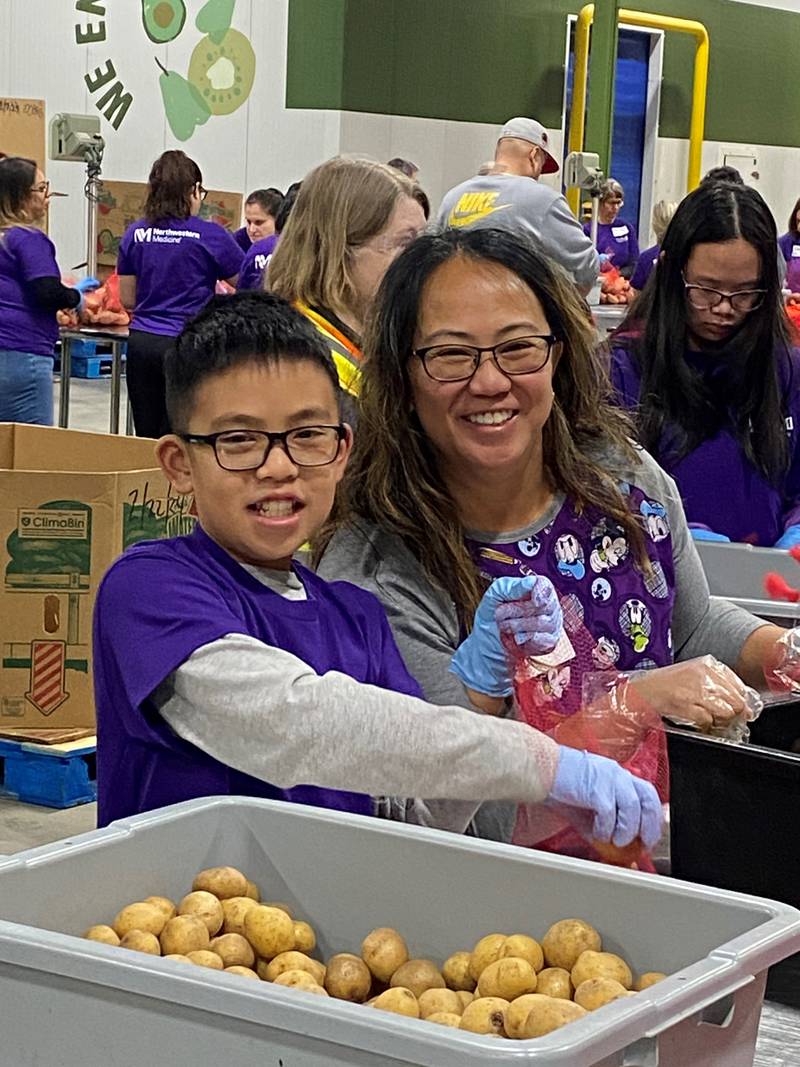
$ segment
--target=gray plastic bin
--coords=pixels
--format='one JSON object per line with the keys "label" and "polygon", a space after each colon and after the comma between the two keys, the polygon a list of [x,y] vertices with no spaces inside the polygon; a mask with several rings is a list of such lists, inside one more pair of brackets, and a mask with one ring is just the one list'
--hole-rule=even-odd
{"label": "gray plastic bin", "polygon": [[712,595],[730,600],[758,616],[785,626],[793,626],[800,618],[800,604],[771,600],[764,589],[764,578],[769,571],[779,573],[793,587],[800,587],[800,566],[786,551],[735,543],[695,542],[697,547]]}
{"label": "gray plastic bin", "polygon": [[[533,1067],[745,1067],[752,1062],[767,966],[800,948],[800,912],[786,905],[576,860],[318,809],[247,798],[208,798],[122,821],[104,830],[0,860],[0,1061],[4,1067],[130,1067],[134,1064],[243,1067],[401,1067],[476,1067],[488,1064],[529,1064]],[[529,1042],[498,1041],[319,997],[80,940],[77,935],[92,923],[108,921],[122,905],[150,894],[181,895],[198,869],[215,864],[235,864],[257,880],[268,899],[284,899],[316,927],[322,954],[355,949],[368,931],[379,925],[394,925],[407,937],[412,953],[442,959],[492,930],[543,932],[556,918],[583,916],[600,928],[607,949],[623,952],[636,970],[662,969],[672,976],[639,996],[620,1001],[547,1037]]]}

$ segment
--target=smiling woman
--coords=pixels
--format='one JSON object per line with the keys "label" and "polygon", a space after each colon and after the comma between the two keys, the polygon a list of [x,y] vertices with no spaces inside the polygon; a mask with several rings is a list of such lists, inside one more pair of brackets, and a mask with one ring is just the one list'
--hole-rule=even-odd
{"label": "smiling woman", "polygon": [[[472,624],[486,581],[498,577],[547,576],[559,595],[567,635],[578,652],[541,671],[542,700],[581,701],[581,659],[598,669],[643,670],[635,685],[657,713],[691,718],[703,729],[743,711],[744,685],[729,668],[735,666],[751,685],[761,679],[762,646],[780,633],[732,605],[712,603],[675,484],[653,460],[630,442],[631,423],[610,401],[610,385],[596,353],[593,327],[574,287],[529,245],[509,234],[491,230],[452,230],[420,237],[387,271],[367,339],[360,426],[333,522],[323,534],[317,553],[321,575],[365,585],[382,600],[402,652],[432,703],[472,702],[485,712],[502,713],[505,701],[466,690],[450,670],[450,658]],[[480,811],[475,830],[482,835],[509,839],[516,812],[494,806]],[[718,659],[710,689],[707,652]],[[514,841],[530,843],[521,823]]]}

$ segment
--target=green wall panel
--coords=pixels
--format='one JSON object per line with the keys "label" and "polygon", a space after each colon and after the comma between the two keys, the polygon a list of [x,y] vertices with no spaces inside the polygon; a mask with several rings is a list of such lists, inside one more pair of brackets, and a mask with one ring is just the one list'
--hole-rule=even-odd
{"label": "green wall panel", "polygon": [[[582,5],[564,0],[290,0],[287,106],[317,107],[468,121],[499,123],[514,114],[533,114],[549,127],[561,125],[566,18]],[[800,16],[789,12],[716,0],[631,0],[635,8],[704,21],[712,40],[706,139],[800,146],[800,79],[794,76],[796,58],[800,53]],[[661,104],[661,133],[665,136],[688,136],[694,42],[688,35],[667,34]]]}

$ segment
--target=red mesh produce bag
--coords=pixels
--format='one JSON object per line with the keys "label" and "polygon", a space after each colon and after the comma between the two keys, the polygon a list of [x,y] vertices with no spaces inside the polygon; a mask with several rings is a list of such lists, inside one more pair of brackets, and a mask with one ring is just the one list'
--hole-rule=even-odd
{"label": "red mesh produce bag", "polygon": [[[669,776],[665,730],[660,715],[638,696],[631,680],[636,676],[609,669],[598,644],[582,624],[572,625],[553,654],[540,658],[525,658],[508,642],[505,647],[515,667],[514,688],[520,719],[563,745],[611,758],[635,775],[654,784],[663,804],[668,801]],[[653,872],[653,862],[638,839],[625,849],[591,840],[592,817],[589,813],[558,805],[520,806],[513,840],[514,844]]]}
{"label": "red mesh produce bag", "polygon": [[113,273],[109,277],[106,282],[94,291],[86,294],[84,300],[84,306],[81,313],[81,321],[88,325],[109,325],[124,326],[130,323],[130,315],[121,303],[119,287],[119,274]]}

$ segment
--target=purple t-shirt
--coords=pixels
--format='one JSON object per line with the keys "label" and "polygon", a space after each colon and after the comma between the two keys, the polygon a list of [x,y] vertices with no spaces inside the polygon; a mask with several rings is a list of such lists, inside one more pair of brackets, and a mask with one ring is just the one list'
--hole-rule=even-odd
{"label": "purple t-shirt", "polygon": [[[635,263],[639,255],[639,249],[636,230],[632,224],[618,218],[614,222],[609,224],[599,223],[597,234],[597,249],[599,253],[608,255],[612,265],[619,270]],[[591,223],[586,223],[583,228],[588,237],[591,232]]]}
{"label": "purple t-shirt", "polygon": [[252,243],[247,231],[247,227],[243,226],[232,234],[235,241],[242,251],[246,253],[250,248]]}
{"label": "purple t-shirt", "polygon": [[136,279],[136,302],[132,319],[132,328],[166,336],[178,336],[187,321],[201,310],[214,294],[217,280],[237,276],[243,257],[242,252],[233,237],[217,223],[192,217],[185,219],[164,220],[155,225],[142,218],[130,225],[121,240],[116,269],[120,275],[134,275]]}
{"label": "purple t-shirt", "polygon": [[240,270],[237,285],[237,291],[262,289],[263,276],[268,262],[277,244],[279,235],[273,234],[252,244],[246,253]]}
{"label": "purple t-shirt", "polygon": [[[662,501],[653,499],[636,486],[623,484],[631,510],[640,517],[645,530],[647,554],[652,564],[652,574],[645,576],[636,565],[622,526],[591,508],[579,514],[567,498],[551,521],[535,535],[498,542],[468,538],[466,545],[477,567],[487,579],[535,574],[547,575],[557,590],[564,615],[565,628],[580,661],[596,670],[647,669],[671,664],[673,657],[671,629],[675,581],[672,540],[667,509]],[[549,671],[543,682],[548,694],[577,708],[581,698],[578,681],[568,665]]]}
{"label": "purple t-shirt", "polygon": [[645,286],[651,274],[657,263],[660,252],[660,245],[657,244],[640,253],[636,266],[630,280],[630,284],[633,289],[642,290]]}
{"label": "purple t-shirt", "polygon": [[[677,482],[689,523],[703,525],[736,541],[768,547],[774,545],[788,526],[800,523],[800,350],[792,349],[777,358],[780,394],[783,402],[789,446],[790,466],[780,485],[771,485],[750,462],[733,432],[725,427],[677,461],[669,457],[669,449],[663,449],[654,457]],[[629,411],[638,406],[641,384],[640,370],[628,347],[618,345],[611,352],[611,375],[618,402]],[[693,367],[703,372],[719,391],[725,390],[726,363],[710,354],[688,353],[687,358]]]}
{"label": "purple t-shirt", "polygon": [[302,785],[284,790],[231,768],[175,735],[150,699],[153,691],[197,649],[230,633],[245,634],[299,657],[320,675],[335,669],[359,681],[418,697],[422,692],[405,667],[379,601],[370,593],[346,582],[328,583],[300,565],[293,566],[307,593],[307,601],[287,600],[255,579],[198,526],[189,536],[141,543],[127,550],[109,569],[98,592],[94,618],[94,682],[98,729],[98,824],[177,802],[210,795],[242,794],[316,805],[363,814],[373,813],[370,796]]}
{"label": "purple t-shirt", "polygon": [[38,278],[53,277],[60,280],[60,272],[56,261],[54,245],[46,235],[37,229],[24,227],[13,227],[0,234],[0,349],[15,350],[52,357],[58,336],[58,328],[54,311],[40,308],[34,300],[29,283]]}

